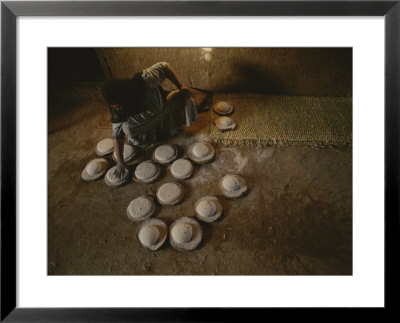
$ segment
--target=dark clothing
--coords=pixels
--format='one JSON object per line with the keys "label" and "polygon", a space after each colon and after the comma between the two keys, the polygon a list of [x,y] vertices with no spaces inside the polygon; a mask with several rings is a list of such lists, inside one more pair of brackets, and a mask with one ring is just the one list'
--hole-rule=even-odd
{"label": "dark clothing", "polygon": [[183,96],[177,91],[170,93],[167,101],[167,92],[162,89],[160,85],[165,79],[165,74],[169,66],[167,62],[160,62],[143,71],[142,76],[144,84],[140,105],[140,110],[127,107],[120,111],[110,107],[110,115],[112,123],[113,132],[112,139],[124,138],[128,134],[128,140],[131,144],[136,145],[146,144],[155,141],[158,137],[173,133],[174,128],[175,129],[185,124],[190,127],[192,121],[197,120],[197,113],[196,108],[192,99],[188,99]]}

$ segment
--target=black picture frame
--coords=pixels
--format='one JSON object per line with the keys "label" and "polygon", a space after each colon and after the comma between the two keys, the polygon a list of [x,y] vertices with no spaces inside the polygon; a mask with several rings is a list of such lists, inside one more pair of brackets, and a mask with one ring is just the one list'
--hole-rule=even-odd
{"label": "black picture frame", "polygon": [[91,321],[106,322],[150,321],[154,322],[169,321],[179,322],[194,321],[238,321],[246,314],[255,319],[266,309],[216,308],[212,309],[198,308],[77,308],[20,308],[16,307],[16,171],[16,23],[17,17],[22,16],[383,16],[385,20],[385,208],[385,310],[396,309],[395,295],[398,287],[398,274],[395,270],[399,251],[399,154],[400,63],[400,0],[394,1],[152,1],[137,1],[41,2],[5,1],[1,3],[1,239],[1,322],[87,322]]}

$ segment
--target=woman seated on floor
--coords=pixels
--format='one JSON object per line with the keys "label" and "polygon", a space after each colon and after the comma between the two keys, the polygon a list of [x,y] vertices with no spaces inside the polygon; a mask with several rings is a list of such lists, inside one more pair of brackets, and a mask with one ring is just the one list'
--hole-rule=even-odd
{"label": "woman seated on floor", "polygon": [[[120,179],[127,169],[123,159],[123,148],[125,135],[128,135],[128,143],[134,146],[143,147],[161,138],[176,135],[184,124],[190,127],[192,122],[197,120],[197,111],[189,89],[182,84],[168,63],[164,62],[159,62],[144,70],[135,74],[132,79],[113,80],[107,81],[104,85],[102,91],[104,98],[110,106],[110,117],[112,122],[114,149],[117,159],[117,168],[114,175]],[[168,93],[162,89],[161,84],[165,79],[170,80],[179,90]]]}

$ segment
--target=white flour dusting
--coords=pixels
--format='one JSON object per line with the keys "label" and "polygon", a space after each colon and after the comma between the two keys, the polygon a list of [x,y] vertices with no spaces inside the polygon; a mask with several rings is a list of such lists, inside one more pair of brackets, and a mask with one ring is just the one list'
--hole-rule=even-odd
{"label": "white flour dusting", "polygon": [[[219,149],[219,154],[217,154],[217,161],[212,164],[213,167],[223,171],[226,172],[240,173],[246,166],[248,162],[248,158],[243,156],[240,151],[234,148],[222,147],[224,148]],[[233,155],[233,164],[227,163],[225,163],[226,159],[232,159],[232,153]],[[225,165],[227,164],[231,166],[229,168]],[[229,153],[227,154],[223,152],[227,152]],[[231,154],[229,154],[230,151]],[[228,156],[223,156],[226,155]],[[218,161],[219,158],[219,163]]]}
{"label": "white flour dusting", "polygon": [[264,150],[261,150],[258,156],[258,161],[259,161],[270,158],[274,153],[274,148],[268,148]]}

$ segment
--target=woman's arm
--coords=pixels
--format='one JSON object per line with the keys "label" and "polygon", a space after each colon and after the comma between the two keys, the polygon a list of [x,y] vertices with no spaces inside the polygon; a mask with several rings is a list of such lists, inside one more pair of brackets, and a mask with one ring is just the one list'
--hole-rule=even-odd
{"label": "woman's arm", "polygon": [[117,161],[117,167],[115,171],[114,170],[114,174],[118,179],[121,178],[126,170],[126,166],[123,158],[124,138],[115,138],[114,140],[113,138],[114,149]]}
{"label": "woman's arm", "polygon": [[170,66],[169,64],[165,66],[165,77],[171,81],[179,90],[183,92],[189,97],[191,96],[191,93],[189,88],[184,86],[174,71]]}
{"label": "woman's arm", "polygon": [[179,90],[183,87],[183,85],[178,78],[178,77],[171,67],[168,65],[166,65],[165,68],[165,77],[171,81]]}

